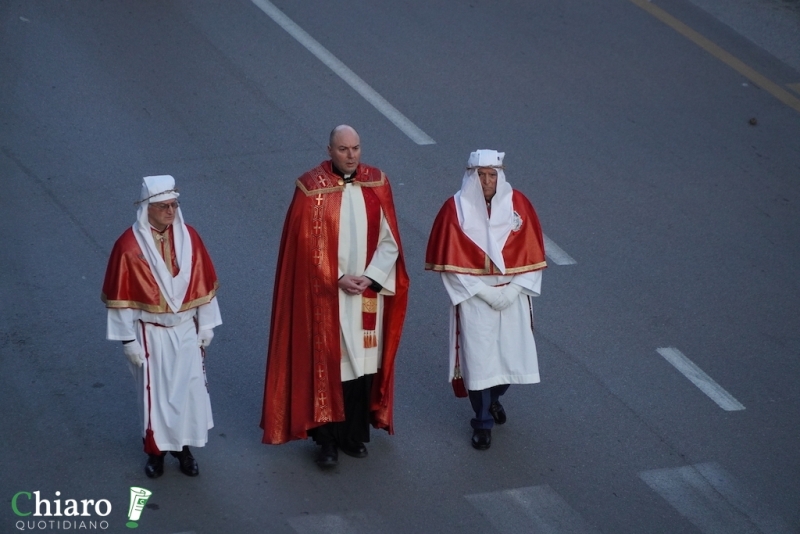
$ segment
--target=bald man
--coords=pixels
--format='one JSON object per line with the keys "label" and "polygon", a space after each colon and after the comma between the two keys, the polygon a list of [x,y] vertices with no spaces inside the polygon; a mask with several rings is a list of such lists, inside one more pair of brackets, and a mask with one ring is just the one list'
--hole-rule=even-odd
{"label": "bald man", "polygon": [[320,447],[315,461],[322,469],[338,466],[338,450],[356,458],[366,458],[371,425],[393,434],[393,405],[394,363],[406,310],[409,280],[406,271],[389,180],[381,170],[361,163],[360,136],[351,126],[341,125],[332,130],[327,148],[330,158],[296,180],[296,189],[284,223],[274,288],[261,429],[264,443],[279,444],[311,436]]}

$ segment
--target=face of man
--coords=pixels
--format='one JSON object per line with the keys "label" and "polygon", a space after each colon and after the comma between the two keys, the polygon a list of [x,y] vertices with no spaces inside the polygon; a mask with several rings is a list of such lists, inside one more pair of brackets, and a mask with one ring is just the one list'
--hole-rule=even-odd
{"label": "face of man", "polygon": [[171,199],[161,202],[150,203],[148,206],[148,218],[151,226],[162,232],[167,226],[171,225],[174,221],[177,209],[179,205],[177,199]]}
{"label": "face of man", "polygon": [[486,202],[492,199],[496,192],[498,175],[496,169],[489,167],[478,167],[478,175]]}
{"label": "face of man", "polygon": [[352,174],[356,169],[360,161],[360,140],[358,135],[353,129],[343,129],[335,134],[328,148],[328,152],[335,167],[345,174]]}

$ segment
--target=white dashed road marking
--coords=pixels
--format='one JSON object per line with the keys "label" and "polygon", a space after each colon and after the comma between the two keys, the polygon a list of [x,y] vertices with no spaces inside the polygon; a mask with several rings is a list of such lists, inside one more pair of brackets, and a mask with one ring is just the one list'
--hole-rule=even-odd
{"label": "white dashed road marking", "polygon": [[412,140],[419,145],[426,145],[435,144],[434,140],[414,124],[354,72],[343,63],[268,0],[252,0],[252,2],[336,74]]}
{"label": "white dashed road marking", "polygon": [[709,397],[723,409],[727,411],[732,411],[743,410],[746,408],[730,394],[676,348],[669,347],[667,348],[658,348],[657,352]]}
{"label": "white dashed road marking", "polygon": [[291,527],[299,534],[369,534],[379,532],[389,532],[387,527],[377,512],[367,511],[361,512],[352,512],[340,514],[319,514],[296,516],[288,520]]}
{"label": "white dashed road marking", "polygon": [[498,533],[516,534],[526,532],[541,534],[561,534],[565,533],[578,534],[599,533],[599,531],[587,523],[563,498],[547,485],[540,485],[480,494],[466,495],[465,498],[489,520]]}
{"label": "white dashed road marking", "polygon": [[741,489],[733,478],[716,463],[706,463],[691,466],[643,471],[638,475],[648,486],[664,498],[676,510],[705,534],[789,534],[793,532],[781,518],[768,512],[752,497],[752,492]]}
{"label": "white dashed road marking", "polygon": [[578,263],[563,250],[545,235],[544,236],[545,255],[549,258],[557,265],[570,265]]}

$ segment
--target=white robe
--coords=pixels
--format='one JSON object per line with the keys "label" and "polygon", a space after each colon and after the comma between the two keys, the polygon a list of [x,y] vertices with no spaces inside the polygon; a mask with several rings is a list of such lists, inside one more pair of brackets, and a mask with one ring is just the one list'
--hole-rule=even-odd
{"label": "white robe", "polygon": [[361,185],[355,184],[346,184],[342,195],[339,228],[338,251],[338,275],[367,276],[384,287],[378,295],[376,336],[377,334],[377,348],[364,348],[364,331],[362,327],[362,295],[350,295],[339,289],[340,338],[342,350],[341,371],[342,381],[349,381],[364,375],[376,373],[381,364],[383,295],[391,296],[395,294],[396,273],[395,264],[399,254],[399,247],[381,210],[380,227],[377,248],[369,265],[365,270],[367,249],[367,228],[366,209]]}
{"label": "white robe", "polygon": [[[136,339],[147,351],[149,356],[141,367],[128,363],[136,382],[143,436],[150,420],[158,448],[163,451],[178,451],[185,445],[201,448],[207,442],[208,430],[213,427],[213,421],[203,359],[198,343],[197,332],[193,318],[197,316],[200,330],[210,329],[222,323],[216,296],[207,304],[184,312],[156,314],[134,309],[108,309],[107,339],[121,341]],[[149,398],[147,390],[148,372],[151,388]],[[144,323],[144,338],[140,321]],[[148,410],[151,399],[153,408]]]}
{"label": "white robe", "polygon": [[[540,295],[542,270],[514,275],[495,275],[479,276],[449,273],[442,273],[442,280],[453,305],[450,314],[450,354],[449,381],[453,378],[456,349],[456,305],[459,313],[459,360],[466,387],[470,390],[482,390],[499,384],[519,384],[538,383],[540,380],[536,347],[533,335],[533,319],[531,298]],[[503,311],[495,311],[476,294],[487,285],[496,286],[510,282],[520,285],[523,289],[513,303]]]}
{"label": "white robe", "polygon": [[[178,451],[185,445],[199,447],[207,442],[208,430],[214,427],[202,353],[198,344],[198,330],[212,329],[222,323],[217,301],[215,296],[208,304],[181,312],[153,313],[131,308],[109,308],[107,318],[107,339],[121,341],[136,339],[147,352],[147,358],[142,366],[128,364],[136,382],[143,436],[150,422],[158,448],[163,451]],[[191,268],[191,246],[177,247],[178,262],[182,267],[174,280],[151,235],[142,236],[138,230],[134,232],[140,248],[145,247],[145,258],[159,283],[163,295],[164,284],[172,288],[171,282],[179,279],[189,279]],[[177,243],[188,244],[188,234],[181,219],[175,232],[178,237],[185,233],[182,240],[176,239]],[[147,215],[140,211],[140,220]],[[194,320],[195,316],[199,322],[196,328]],[[148,380],[150,384],[149,396],[147,391]],[[162,276],[167,282],[161,281]]]}

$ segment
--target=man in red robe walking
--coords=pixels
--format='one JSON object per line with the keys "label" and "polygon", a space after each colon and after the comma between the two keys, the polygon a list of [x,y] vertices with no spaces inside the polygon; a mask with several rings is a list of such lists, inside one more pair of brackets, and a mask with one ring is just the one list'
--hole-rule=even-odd
{"label": "man in red robe walking", "polygon": [[121,341],[136,382],[143,424],[144,450],[149,455],[144,471],[149,478],[162,476],[166,450],[178,458],[181,471],[188,476],[196,476],[199,472],[197,463],[188,446],[203,447],[213,422],[204,369],[205,349],[213,339],[213,328],[222,323],[216,297],[218,285],[216,274],[209,255],[196,231],[184,222],[177,198],[179,194],[172,175],[144,177],[137,220],[116,242],[109,259],[101,297],[107,308],[107,339]]}
{"label": "man in red robe walking", "polygon": [[331,132],[328,149],[330,158],[297,179],[294,197],[288,211],[283,229],[274,288],[261,427],[264,443],[279,444],[311,436],[321,447],[315,462],[324,469],[338,464],[338,450],[357,458],[366,457],[370,425],[393,433],[394,362],[405,316],[409,280],[405,268],[395,209],[388,179],[380,169],[360,163],[361,148],[359,135],[351,126],[340,125]]}

